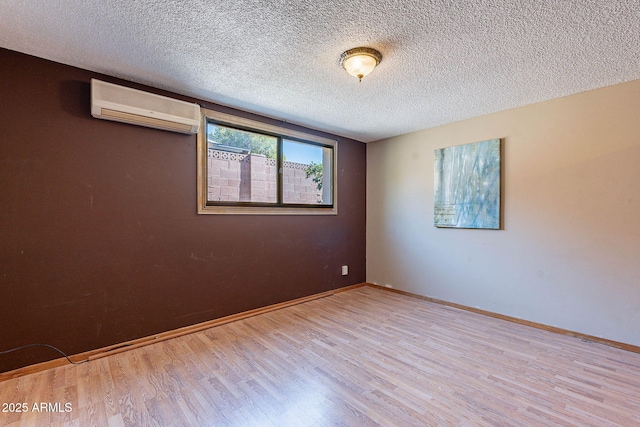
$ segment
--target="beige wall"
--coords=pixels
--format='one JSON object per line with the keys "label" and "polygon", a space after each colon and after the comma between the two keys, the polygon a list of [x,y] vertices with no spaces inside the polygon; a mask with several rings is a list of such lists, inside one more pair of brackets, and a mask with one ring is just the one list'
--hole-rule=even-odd
{"label": "beige wall", "polygon": [[[640,84],[639,80],[367,144],[367,280],[371,282],[520,318],[640,346]],[[434,149],[500,137],[504,139],[503,177],[504,231],[440,229],[433,227],[433,179]]]}

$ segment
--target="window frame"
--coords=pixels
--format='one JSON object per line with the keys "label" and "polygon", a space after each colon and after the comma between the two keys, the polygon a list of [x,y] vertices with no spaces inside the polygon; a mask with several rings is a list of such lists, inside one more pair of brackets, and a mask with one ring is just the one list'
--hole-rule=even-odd
{"label": "window frame", "polygon": [[[197,137],[197,177],[198,205],[197,214],[271,215],[338,215],[338,191],[337,178],[338,144],[336,140],[257,121],[229,114],[201,108],[202,122]],[[280,146],[285,139],[298,142],[327,147],[331,147],[333,153],[332,160],[332,205],[287,204],[283,202],[282,185],[282,163],[281,152],[276,160],[279,204],[256,202],[227,202],[210,204],[208,200],[208,154],[207,125],[209,121],[224,126],[278,137]]]}

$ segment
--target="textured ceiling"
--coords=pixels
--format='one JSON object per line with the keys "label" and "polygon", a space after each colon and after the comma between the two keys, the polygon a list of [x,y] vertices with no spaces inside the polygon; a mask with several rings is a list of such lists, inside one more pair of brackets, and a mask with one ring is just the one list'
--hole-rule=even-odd
{"label": "textured ceiling", "polygon": [[[367,142],[631,80],[640,79],[640,0],[351,0],[244,0],[226,1],[204,0],[29,0],[1,0],[0,5],[0,43],[2,47],[261,114]],[[358,46],[374,47],[383,53],[383,62],[360,83],[341,69],[338,62],[342,51]]]}

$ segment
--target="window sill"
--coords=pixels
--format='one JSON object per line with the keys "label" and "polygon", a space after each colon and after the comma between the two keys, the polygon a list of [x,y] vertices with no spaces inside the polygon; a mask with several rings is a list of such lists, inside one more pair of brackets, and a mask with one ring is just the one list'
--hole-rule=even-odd
{"label": "window sill", "polygon": [[198,210],[198,214],[221,214],[244,215],[337,215],[337,207],[328,207],[324,208],[320,207],[304,208],[270,207],[258,207],[226,206],[201,206]]}

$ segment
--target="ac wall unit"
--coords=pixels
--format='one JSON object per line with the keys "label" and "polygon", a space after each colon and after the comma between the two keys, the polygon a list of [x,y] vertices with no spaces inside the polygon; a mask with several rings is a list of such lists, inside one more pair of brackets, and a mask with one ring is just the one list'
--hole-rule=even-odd
{"label": "ac wall unit", "polygon": [[183,133],[188,134],[198,133],[201,121],[199,105],[141,91],[93,79],[91,79],[91,113],[93,117]]}

